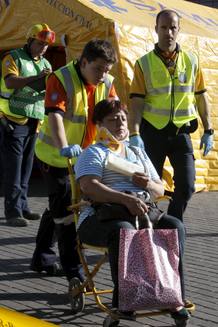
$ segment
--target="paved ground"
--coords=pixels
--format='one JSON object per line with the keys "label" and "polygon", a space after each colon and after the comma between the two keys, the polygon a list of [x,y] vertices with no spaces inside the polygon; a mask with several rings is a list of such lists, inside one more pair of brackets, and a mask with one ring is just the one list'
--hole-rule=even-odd
{"label": "paved ground", "polygon": [[[67,283],[64,277],[51,277],[34,273],[29,270],[30,259],[34,248],[35,237],[39,222],[33,222],[26,228],[15,228],[6,226],[3,216],[3,199],[1,196],[0,204],[0,305],[52,322],[63,327],[79,326],[83,327],[102,326],[103,319],[106,315],[98,310],[92,298],[86,300],[85,310],[80,314],[72,315],[66,294],[67,288]],[[217,191],[209,193],[200,193],[193,196],[186,213],[185,222],[187,227],[186,260],[186,273],[187,297],[193,300],[196,305],[196,310],[188,326],[213,327],[218,327],[218,249],[218,221],[217,217],[218,197]],[[47,204],[44,189],[39,192],[37,185],[43,186],[39,180],[30,187],[30,205],[32,210],[42,213]],[[155,318],[144,318],[134,322],[121,322],[120,326],[156,326],[161,327],[174,326],[171,318],[167,316],[159,316]],[[103,287],[111,286],[108,263],[99,275],[96,280],[99,285]],[[95,260],[97,255],[89,251],[88,258],[91,265]],[[106,303],[110,303],[110,297],[105,298]]]}

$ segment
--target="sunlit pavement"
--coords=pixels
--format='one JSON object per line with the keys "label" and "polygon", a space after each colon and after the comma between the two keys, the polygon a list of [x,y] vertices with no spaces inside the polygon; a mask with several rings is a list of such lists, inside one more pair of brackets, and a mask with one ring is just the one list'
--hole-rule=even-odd
{"label": "sunlit pavement", "polygon": [[[0,305],[65,327],[69,326],[102,326],[105,314],[98,309],[93,298],[86,298],[86,303],[84,311],[76,315],[72,315],[67,295],[68,284],[64,277],[50,277],[45,274],[38,274],[30,271],[29,266],[34,247],[35,237],[39,223],[39,221],[32,221],[28,227],[10,227],[5,224],[3,209],[3,199],[1,196],[0,202]],[[190,321],[189,326],[214,327],[218,326],[218,229],[218,192],[202,192],[194,195],[188,206],[185,217],[185,222],[187,230],[186,252],[185,257],[187,298],[192,300],[196,305],[196,310]],[[42,213],[47,205],[47,200],[42,183],[38,180],[31,183],[29,202],[31,209],[35,212]],[[173,326],[173,320],[168,316],[158,316],[154,318],[141,318],[135,322],[121,321],[120,326],[156,326],[161,327]],[[107,288],[111,286],[110,271],[107,263],[96,278],[97,283],[102,288]],[[95,261],[97,254],[92,252],[88,252],[88,260],[91,264]],[[105,297],[105,302],[110,304],[110,296]],[[161,203],[161,207],[166,207],[166,203]]]}

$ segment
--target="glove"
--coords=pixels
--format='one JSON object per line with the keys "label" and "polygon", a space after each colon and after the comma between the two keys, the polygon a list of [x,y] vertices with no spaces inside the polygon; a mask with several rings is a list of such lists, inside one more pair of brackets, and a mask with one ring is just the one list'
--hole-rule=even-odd
{"label": "glove", "polygon": [[66,147],[63,147],[60,151],[60,155],[66,157],[70,158],[74,157],[78,157],[82,152],[82,148],[77,144],[73,144],[75,145],[70,145]]}
{"label": "glove", "polygon": [[141,135],[132,135],[134,136],[130,136],[130,145],[140,147],[142,149],[144,149],[144,143],[141,137],[139,136]]}
{"label": "glove", "polygon": [[213,135],[212,135],[205,133],[204,133],[201,139],[200,145],[200,149],[204,148],[203,155],[206,156],[212,148],[213,146]]}

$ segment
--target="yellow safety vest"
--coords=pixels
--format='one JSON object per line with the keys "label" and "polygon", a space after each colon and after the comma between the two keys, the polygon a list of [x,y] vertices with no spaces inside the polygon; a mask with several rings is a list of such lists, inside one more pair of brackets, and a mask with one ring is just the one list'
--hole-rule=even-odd
{"label": "yellow safety vest", "polygon": [[1,87],[0,106],[0,117],[4,116],[10,120],[17,123],[21,125],[24,125],[28,120],[28,118],[21,115],[14,114],[10,111],[9,106],[9,99],[12,94],[15,91],[12,89],[8,89],[5,84],[4,78],[2,76],[1,81]]}
{"label": "yellow safety vest", "polygon": [[[26,99],[24,98],[20,104],[21,99],[19,99],[19,89],[17,95],[17,111],[12,112],[12,107],[10,111],[9,100],[14,92],[14,89],[8,89],[5,84],[4,79],[2,75],[1,81],[0,98],[0,117],[4,116],[10,120],[15,122],[21,125],[25,124],[28,120],[27,115],[23,115],[18,114],[19,110],[19,106],[21,106],[22,112],[24,111],[22,106],[25,106],[25,100],[28,105],[28,96],[31,97],[28,107],[31,112],[35,109],[39,110],[43,113],[40,116],[40,120],[43,116],[44,104],[44,99],[43,95],[38,97],[39,92],[35,92],[37,95],[37,99],[35,96],[34,103],[32,96],[31,98],[32,93],[27,92]],[[45,58],[41,58],[38,62],[33,61],[26,52],[24,48],[21,48],[10,51],[10,54],[15,62],[16,65],[19,70],[19,75],[25,77],[38,75],[40,71],[44,68],[51,68],[50,64]],[[28,87],[22,87],[23,96],[25,96],[25,89]],[[14,101],[14,106],[16,109],[16,101]],[[33,116],[33,117],[39,118],[37,115]]]}
{"label": "yellow safety vest", "polygon": [[[68,144],[77,144],[82,145],[86,130],[88,111],[88,99],[85,87],[79,77],[75,68],[75,62],[70,62],[69,64],[57,70],[55,73],[59,80],[62,84],[66,92],[68,101],[67,109],[64,115],[63,120],[65,132],[67,138]],[[47,115],[45,118],[42,125],[36,142],[35,151],[37,157],[42,161],[52,166],[62,168],[67,167],[67,160],[59,154],[59,149],[55,146],[52,137]],[[95,95],[95,104],[102,100],[108,98],[110,90],[112,85],[113,79],[112,75],[107,75],[104,82],[99,84],[96,88]],[[73,162],[74,163],[76,159],[74,157]]]}
{"label": "yellow safety vest", "polygon": [[143,72],[147,93],[145,97],[145,103],[143,117],[146,120],[156,128],[161,129],[165,127],[170,122],[172,122],[179,128],[188,122],[197,118],[198,116],[195,107],[195,98],[194,94],[195,88],[195,83],[198,67],[198,62],[196,56],[193,54],[180,51],[178,57],[174,75],[171,76],[167,68],[160,58],[152,51],[139,59],[138,62]]}

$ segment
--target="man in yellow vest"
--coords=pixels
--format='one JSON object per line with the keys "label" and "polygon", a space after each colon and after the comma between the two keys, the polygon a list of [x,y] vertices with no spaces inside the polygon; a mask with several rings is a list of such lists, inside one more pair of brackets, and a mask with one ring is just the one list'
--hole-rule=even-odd
{"label": "man in yellow vest", "polygon": [[51,64],[43,57],[49,45],[55,41],[55,33],[45,24],[36,24],[30,28],[27,34],[27,43],[24,47],[10,51],[4,58],[2,62],[2,74],[0,96],[0,108],[1,126],[3,135],[2,148],[2,156],[4,175],[5,217],[7,222],[10,226],[15,226],[20,227],[28,225],[28,220],[40,219],[40,215],[30,211],[27,200],[27,195],[30,175],[31,175],[33,161],[37,127],[39,122],[44,116],[45,77],[51,72]]}
{"label": "man in yellow vest", "polygon": [[59,69],[49,76],[46,88],[45,109],[46,115],[37,140],[35,150],[36,155],[41,162],[42,171],[48,188],[49,206],[50,213],[46,212],[41,221],[36,241],[36,248],[34,252],[31,264],[31,269],[35,271],[46,271],[52,274],[52,267],[55,267],[55,254],[51,247],[54,228],[55,227],[57,237],[61,264],[68,280],[74,277],[82,278],[79,268],[79,260],[77,252],[75,248],[76,242],[76,234],[75,225],[72,218],[72,213],[66,209],[72,202],[72,200],[67,158],[71,158],[73,163],[82,150],[94,141],[96,133],[96,129],[92,121],[93,110],[96,103],[108,97],[117,97],[113,82],[113,78],[109,73],[114,63],[117,61],[116,54],[109,41],[96,39],[87,43],[79,60],[70,63]]}
{"label": "man in yellow vest", "polygon": [[204,148],[203,154],[206,156],[211,149],[213,144],[213,130],[211,126],[210,114],[206,95],[206,91],[202,72],[199,66],[198,58],[192,53],[183,51],[180,47],[176,40],[180,27],[180,22],[178,14],[172,10],[163,10],[157,15],[155,29],[158,36],[158,41],[153,50],[136,61],[134,75],[130,91],[130,144],[144,147],[148,155],[152,161],[161,178],[162,176],[163,166],[167,155],[174,170],[174,176],[173,176],[175,187],[168,209],[168,213],[183,220],[183,214],[189,200],[194,192],[195,172],[195,167],[193,149],[190,134],[196,130],[198,125],[197,118],[199,113],[204,129],[204,133],[201,139],[200,148]]}

